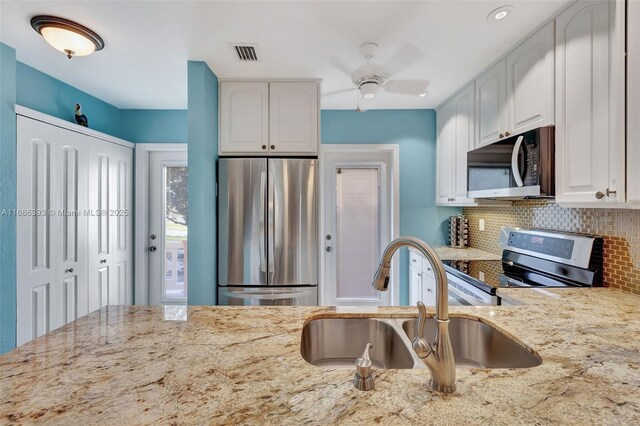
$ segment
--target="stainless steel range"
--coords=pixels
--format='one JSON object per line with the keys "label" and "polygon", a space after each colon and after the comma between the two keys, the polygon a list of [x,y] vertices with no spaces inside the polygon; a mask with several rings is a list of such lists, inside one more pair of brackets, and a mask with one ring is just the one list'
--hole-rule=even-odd
{"label": "stainless steel range", "polygon": [[603,240],[599,237],[532,229],[511,228],[503,227],[500,239],[500,245],[503,250],[501,261],[444,261],[449,279],[450,293],[459,296],[465,304],[501,304],[496,293],[497,288],[504,287],[522,288],[541,287],[569,288],[602,286],[603,280],[602,266],[603,262]]}

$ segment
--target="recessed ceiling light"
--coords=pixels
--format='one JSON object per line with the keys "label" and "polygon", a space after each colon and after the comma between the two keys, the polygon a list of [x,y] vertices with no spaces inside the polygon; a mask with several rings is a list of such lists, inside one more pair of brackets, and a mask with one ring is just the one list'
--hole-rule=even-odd
{"label": "recessed ceiling light", "polygon": [[493,21],[498,21],[502,20],[508,16],[510,14],[514,7],[511,5],[506,5],[492,11],[487,17],[488,20]]}
{"label": "recessed ceiling light", "polygon": [[85,56],[103,48],[105,44],[101,37],[96,33],[90,29],[82,25],[68,19],[44,15],[36,16],[31,19],[31,25],[38,33],[42,35],[47,42],[56,49],[66,54],[69,59],[75,56]]}

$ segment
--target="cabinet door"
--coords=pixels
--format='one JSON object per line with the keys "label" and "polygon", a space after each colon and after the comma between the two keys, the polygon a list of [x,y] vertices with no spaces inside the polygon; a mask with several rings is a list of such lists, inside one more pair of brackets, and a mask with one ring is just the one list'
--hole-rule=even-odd
{"label": "cabinet door", "polygon": [[268,106],[269,88],[267,82],[221,82],[220,87],[220,140],[219,155],[240,154],[260,154],[268,152],[268,140],[269,134],[268,125],[269,117]]}
{"label": "cabinet door", "polygon": [[436,306],[436,292],[435,279],[434,277],[423,272],[421,277],[422,279],[422,287],[423,295],[422,302],[427,306]]}
{"label": "cabinet door", "polygon": [[422,301],[422,273],[420,269],[411,265],[409,268],[409,293],[410,305],[415,306],[418,301]]}
{"label": "cabinet door", "polygon": [[487,145],[500,139],[507,129],[506,110],[506,60],[503,59],[488,70],[476,80],[476,102],[477,126],[476,147]]}
{"label": "cabinet door", "polygon": [[640,117],[640,2],[627,2],[628,23],[627,34],[628,45],[627,82],[627,133],[626,137],[627,141],[627,193],[628,201],[635,207],[640,207],[640,167],[637,166],[640,164],[640,120],[637,118]]}
{"label": "cabinet door", "polygon": [[317,154],[318,150],[318,84],[313,82],[278,82],[269,84],[269,123],[269,150],[271,154],[279,155],[290,154]]}
{"label": "cabinet door", "polygon": [[133,300],[132,276],[133,272],[132,265],[133,260],[132,239],[133,234],[132,221],[132,149],[113,144],[109,147],[111,152],[110,159],[109,189],[110,205],[111,209],[109,217],[111,249],[112,273],[109,278],[108,297],[108,303],[112,305],[131,304]]}
{"label": "cabinet door", "polygon": [[475,205],[475,200],[467,197],[467,152],[473,148],[475,131],[475,87],[473,82],[456,95],[453,101],[453,115],[455,130],[455,149],[454,160],[455,166],[454,179],[454,205]]}
{"label": "cabinet door", "polygon": [[449,102],[441,107],[437,112],[437,125],[438,131],[437,135],[436,156],[436,205],[451,205],[454,201],[454,197],[455,159],[455,122],[453,118],[453,102]]}
{"label": "cabinet door", "polygon": [[554,109],[554,97],[555,93],[554,75],[555,71],[554,66],[554,41],[555,37],[554,28],[554,22],[550,22],[507,56],[507,130],[513,135],[522,133],[538,127],[551,125],[555,124]]}
{"label": "cabinet door", "polygon": [[610,121],[609,117],[610,95],[609,60],[610,56],[609,33],[609,2],[577,2],[556,19],[556,104],[557,108],[556,123],[556,200],[560,203],[576,203],[592,205],[603,205],[612,199],[597,193],[605,193],[607,188],[611,188],[610,175],[610,157],[613,146],[609,136]]}

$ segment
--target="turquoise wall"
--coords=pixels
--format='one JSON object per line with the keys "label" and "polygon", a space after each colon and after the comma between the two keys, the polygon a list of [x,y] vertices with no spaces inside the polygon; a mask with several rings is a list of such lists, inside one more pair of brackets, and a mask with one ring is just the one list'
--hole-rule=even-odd
{"label": "turquoise wall", "polygon": [[187,110],[137,110],[120,110],[121,118],[121,126],[120,137],[126,140],[137,143],[187,143]]}
{"label": "turquoise wall", "polygon": [[16,50],[0,42],[0,354],[6,352],[15,347],[16,327],[16,217],[9,212],[1,212],[6,209],[11,210],[16,209],[16,122],[14,108],[16,100]]}
{"label": "turquoise wall", "polygon": [[[350,110],[322,110],[321,115],[321,134],[322,144],[398,144],[400,152],[400,195],[400,234],[415,236],[432,245],[446,245],[446,222],[449,216],[460,213],[460,209],[435,206],[436,122],[436,114],[434,110],[370,110],[363,112],[357,112]],[[405,305],[409,303],[408,278],[408,251],[404,248],[400,253],[400,302]]]}
{"label": "turquoise wall", "polygon": [[74,113],[75,104],[80,102],[83,111],[88,118],[90,128],[120,138],[121,122],[120,110],[114,106],[58,80],[21,62],[16,62],[17,76],[17,104],[68,121],[75,122]]}
{"label": "turquoise wall", "polygon": [[190,232],[188,242],[188,304],[193,305],[209,305],[216,304],[217,266],[216,246],[217,242],[216,221],[216,161],[218,157],[218,90],[217,77],[204,62],[188,61],[188,127],[189,203],[188,208]]}

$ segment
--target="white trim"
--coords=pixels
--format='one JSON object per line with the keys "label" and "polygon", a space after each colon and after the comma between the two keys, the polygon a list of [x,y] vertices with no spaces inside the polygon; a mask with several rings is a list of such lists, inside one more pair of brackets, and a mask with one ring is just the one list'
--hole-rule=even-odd
{"label": "white trim", "polygon": [[[392,209],[391,220],[391,239],[396,239],[399,235],[399,144],[320,144],[319,163],[324,164],[326,154],[331,153],[382,153],[391,154],[391,170],[386,171],[390,176],[392,181],[391,196]],[[324,281],[325,256],[324,258],[325,212],[324,206],[325,204],[324,194],[325,190],[321,189],[320,194],[320,214],[319,241],[321,241],[320,262],[320,277],[318,293],[320,304],[322,304],[326,298]],[[391,275],[391,305],[400,305],[400,291],[399,256],[395,256],[392,260]],[[320,167],[320,180],[321,186],[325,184],[325,178],[324,167]]]}
{"label": "white trim", "polygon": [[134,304],[139,305],[147,305],[149,301],[149,284],[148,279],[149,269],[148,255],[146,245],[147,237],[149,233],[149,157],[152,152],[165,152],[169,151],[186,152],[189,146],[185,143],[176,144],[152,143],[140,143],[135,145],[134,155],[135,169],[135,178],[134,221],[135,225],[134,242]]}
{"label": "white trim", "polygon": [[75,132],[129,148],[134,148],[135,144],[130,142],[101,132],[87,128],[71,122],[63,120],[53,116],[30,109],[19,105],[15,105],[15,114],[26,117]]}

